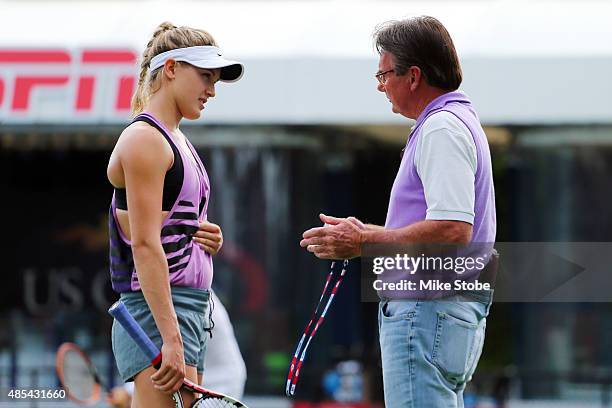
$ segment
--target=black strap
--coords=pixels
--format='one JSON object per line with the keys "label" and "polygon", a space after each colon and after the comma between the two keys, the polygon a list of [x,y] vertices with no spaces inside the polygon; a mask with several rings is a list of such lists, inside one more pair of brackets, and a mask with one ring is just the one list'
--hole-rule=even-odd
{"label": "black strap", "polygon": [[[162,211],[170,211],[174,205],[181,191],[184,177],[183,161],[178,148],[164,129],[146,115],[138,115],[133,119],[131,123],[142,121],[157,129],[166,139],[172,148],[174,156],[174,162],[171,168],[166,172],[164,181],[162,207]],[[122,210],[127,210],[127,198],[125,189],[115,188],[115,207]]]}

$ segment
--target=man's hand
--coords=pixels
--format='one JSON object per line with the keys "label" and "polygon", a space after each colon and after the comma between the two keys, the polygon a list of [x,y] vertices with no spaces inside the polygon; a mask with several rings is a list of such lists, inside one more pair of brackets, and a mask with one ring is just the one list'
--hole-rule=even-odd
{"label": "man's hand", "polygon": [[194,234],[193,241],[199,245],[204,250],[211,255],[217,255],[223,244],[223,237],[221,229],[218,225],[205,221],[199,222],[199,230]]}
{"label": "man's hand", "polygon": [[[347,220],[356,226],[361,230],[366,230],[368,227],[361,221],[355,217],[351,217],[353,216],[349,217],[348,216]],[[333,217],[326,216],[324,217],[331,218],[335,218]]]}
{"label": "man's hand", "polygon": [[347,218],[342,218],[330,217],[320,213],[320,219],[328,226],[313,228],[305,231],[300,246],[305,248],[319,258],[324,259],[348,259],[360,256],[361,252],[362,232],[365,228],[364,224],[360,221],[353,217]]}

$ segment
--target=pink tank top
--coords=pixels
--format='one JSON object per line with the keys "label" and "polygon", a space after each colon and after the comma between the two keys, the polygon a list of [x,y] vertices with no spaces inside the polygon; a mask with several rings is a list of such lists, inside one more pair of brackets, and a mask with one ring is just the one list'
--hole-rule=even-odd
{"label": "pink tank top", "polygon": [[[158,129],[170,144],[174,153],[175,165],[182,166],[183,172],[182,188],[162,225],[160,233],[162,245],[168,262],[169,280],[171,286],[180,286],[201,289],[210,289],[213,276],[212,257],[191,240],[198,228],[199,220],[206,220],[210,191],[209,179],[203,164],[191,143],[186,140],[190,153],[183,152],[173,140],[171,134],[159,120],[147,113],[142,113],[134,118],[133,122],[143,121]],[[115,195],[113,195],[109,212],[110,262],[110,270],[112,287],[118,293],[138,291],[141,289],[136,272],[132,252],[131,243],[120,228],[116,215]]]}

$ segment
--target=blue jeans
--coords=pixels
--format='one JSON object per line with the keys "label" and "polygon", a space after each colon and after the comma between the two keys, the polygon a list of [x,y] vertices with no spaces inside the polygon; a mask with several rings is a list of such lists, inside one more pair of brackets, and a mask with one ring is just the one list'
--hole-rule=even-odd
{"label": "blue jeans", "polygon": [[385,404],[385,408],[440,408],[463,407],[463,392],[475,370],[483,348],[485,334],[486,320],[492,300],[492,292],[464,292],[439,300],[381,300],[379,307],[379,327]]}

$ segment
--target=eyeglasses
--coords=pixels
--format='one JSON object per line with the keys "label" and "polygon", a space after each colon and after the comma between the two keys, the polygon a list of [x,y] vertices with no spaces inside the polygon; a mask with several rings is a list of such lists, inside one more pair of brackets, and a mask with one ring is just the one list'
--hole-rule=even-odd
{"label": "eyeglasses", "polygon": [[393,72],[394,72],[394,69],[390,69],[385,71],[376,73],[375,76],[378,81],[381,85],[385,85],[387,81],[387,77],[386,74]]}

